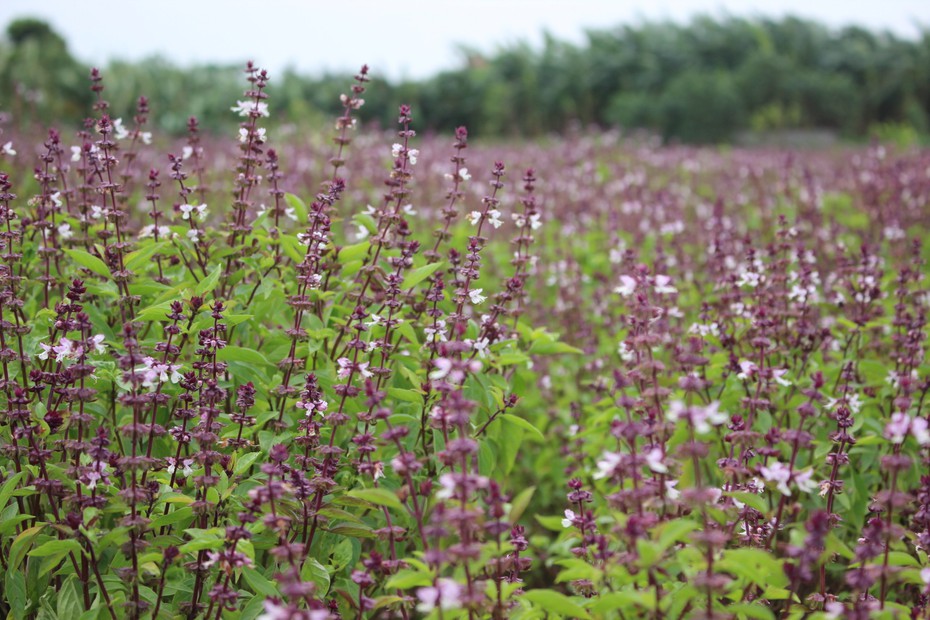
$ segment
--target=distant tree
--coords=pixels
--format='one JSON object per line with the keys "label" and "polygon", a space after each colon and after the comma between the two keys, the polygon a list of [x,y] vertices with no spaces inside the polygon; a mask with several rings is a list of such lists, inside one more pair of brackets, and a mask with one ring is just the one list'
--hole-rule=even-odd
{"label": "distant tree", "polygon": [[659,103],[660,124],[663,136],[667,139],[677,139],[691,143],[703,143],[726,142],[742,126],[745,112],[739,93],[731,76],[721,71],[711,72],[683,72],[668,85]]}
{"label": "distant tree", "polygon": [[88,69],[75,60],[68,51],[65,40],[53,30],[49,24],[37,19],[25,18],[13,21],[6,29],[6,36],[11,45],[9,52],[0,58],[0,107],[10,112],[16,122],[40,122],[44,124],[68,122],[80,120],[89,109],[92,99],[88,81]]}

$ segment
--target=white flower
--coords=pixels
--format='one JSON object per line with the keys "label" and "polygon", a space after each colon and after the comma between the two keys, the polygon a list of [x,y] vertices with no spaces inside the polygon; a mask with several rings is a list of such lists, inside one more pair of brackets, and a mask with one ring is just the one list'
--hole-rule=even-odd
{"label": "white flower", "polygon": [[[181,472],[184,477],[190,477],[193,473],[192,465],[194,464],[194,460],[192,459],[183,459],[181,462],[182,470]],[[168,474],[173,475],[177,470],[178,461],[173,457],[167,457],[167,465],[166,470]]]}
{"label": "white flower", "polygon": [[449,610],[459,608],[462,591],[461,585],[451,579],[443,578],[436,579],[436,587],[422,587],[417,589],[416,595],[420,602],[418,604],[416,608],[418,612],[426,614],[438,607],[441,610]]}
{"label": "white flower", "polygon": [[598,471],[592,475],[594,479],[602,479],[612,475],[619,464],[622,458],[621,454],[612,452],[605,452],[597,464]]}
{"label": "white flower", "polygon": [[70,224],[64,223],[57,227],[57,231],[59,236],[64,240],[70,239],[73,235]]}
{"label": "white flower", "polygon": [[799,490],[808,493],[820,486],[812,481],[813,470],[809,469],[798,472],[792,472],[788,466],[778,461],[773,461],[770,466],[761,466],[760,472],[765,480],[769,482],[775,482],[777,488],[782,494],[787,496],[792,493],[787,483],[793,479]]}
{"label": "white flower", "polygon": [[482,213],[478,211],[473,211],[468,215],[466,216],[469,221],[472,225],[477,225],[480,220],[482,216]]}
{"label": "white flower", "polygon": [[124,128],[122,119],[118,118],[113,121],[114,136],[117,140],[121,140],[126,138],[129,136],[129,132]]}
{"label": "white flower", "polygon": [[487,357],[488,353],[489,339],[485,337],[478,340],[472,342],[472,347],[474,351],[476,351],[479,357]]}
{"label": "white flower", "polygon": [[51,351],[56,354],[55,362],[61,362],[68,357],[76,359],[80,357],[84,352],[83,347],[79,345],[67,338],[61,337],[58,345],[51,347]]}
{"label": "white flower", "polygon": [[665,481],[664,484],[666,492],[666,498],[672,501],[677,500],[680,496],[680,491],[675,488],[679,481],[677,480],[672,480],[668,481]]}
{"label": "white flower", "polygon": [[445,473],[440,476],[439,483],[441,488],[436,492],[436,498],[442,500],[447,500],[453,497],[457,486],[455,476],[450,473]]}
{"label": "white flower", "polygon": [[445,320],[439,319],[435,322],[435,327],[431,326],[424,328],[424,333],[429,337],[432,342],[447,342],[446,329],[446,324]]}
{"label": "white flower", "polygon": [[861,401],[858,394],[853,394],[840,399],[829,398],[826,405],[826,409],[835,409],[839,404],[844,404],[849,408],[851,412],[855,414],[859,413],[863,403]]}
{"label": "white flower", "polygon": [[[466,181],[471,179],[471,176],[467,168],[464,167],[459,169],[458,176],[461,181]],[[451,173],[447,173],[444,175],[446,179],[453,180],[455,179],[455,175]]]}
{"label": "white flower", "polygon": [[775,381],[779,384],[785,387],[788,387],[792,385],[792,382],[782,377],[789,371],[786,369],[774,369],[771,371]]}
{"label": "white flower", "polygon": [[495,229],[499,228],[504,222],[500,219],[501,213],[498,209],[492,209],[487,212],[489,218],[489,222]]}
{"label": "white flower", "polygon": [[757,287],[762,279],[762,275],[748,270],[744,270],[739,275],[739,279],[737,282],[737,287],[749,286],[753,288]]}
{"label": "white flower", "polygon": [[3,145],[2,149],[3,153],[9,156],[14,156],[18,153],[13,149],[12,141],[8,141]]}
{"label": "white flower", "polygon": [[150,132],[141,132],[140,137],[144,145],[150,145],[152,141],[152,133]]}
{"label": "white flower", "polygon": [[417,214],[417,213],[414,209],[412,204],[408,204],[403,206],[401,210],[405,215],[409,216],[413,216]]}
{"label": "white flower", "polygon": [[911,418],[907,413],[899,412],[892,414],[890,422],[885,426],[885,437],[895,444],[902,444],[911,426]]}
{"label": "white flower", "polygon": [[923,580],[926,585],[930,586],[930,567],[926,567],[921,570],[920,575],[921,579]]}
{"label": "white flower", "polygon": [[55,206],[60,207],[64,205],[61,199],[61,195],[60,191],[54,193],[50,195],[50,199]]}
{"label": "white flower", "polygon": [[91,205],[91,218],[95,219],[99,219],[102,217],[107,217],[109,214],[109,209],[105,209],[97,205]]}
{"label": "white flower", "polygon": [[845,607],[842,602],[836,601],[830,601],[825,604],[824,609],[824,615],[830,620],[835,620],[841,617],[845,612]]}
{"label": "white flower", "polygon": [[644,454],[646,462],[651,471],[658,473],[667,473],[669,468],[663,463],[664,456],[661,448],[656,447],[649,450]]}
{"label": "white flower", "polygon": [[437,358],[434,362],[435,369],[430,373],[429,378],[434,380],[443,379],[451,372],[453,364],[451,359],[444,358]]}
{"label": "white flower", "polygon": [[539,214],[531,214],[530,217],[530,223],[531,229],[536,230],[542,226],[541,217]]}
{"label": "white flower", "polygon": [[71,146],[71,161],[74,162],[80,161],[82,156],[82,146]]}
{"label": "white flower", "polygon": [[52,346],[41,342],[39,344],[42,350],[38,355],[39,360],[47,360],[50,352],[52,351]]}
{"label": "white flower", "polygon": [[[154,236],[156,232],[156,228],[154,224],[150,224],[140,229],[138,236],[140,239]],[[160,237],[170,237],[171,233],[169,226],[157,226],[157,232]]]}
{"label": "white flower", "polygon": [[677,293],[677,289],[671,285],[671,278],[666,275],[656,275],[655,280],[654,291],[658,294],[672,294]]}
{"label": "white flower", "polygon": [[930,444],[930,431],[928,431],[928,423],[926,419],[922,417],[916,417],[911,420],[911,432],[918,444],[922,446]]}
{"label": "white flower", "polygon": [[[340,100],[343,105],[349,107],[353,109],[358,109],[364,105],[365,101],[364,99],[356,97],[350,97],[344,93],[340,95]],[[357,119],[352,118],[353,127]],[[339,128],[337,125],[337,129]]]}
{"label": "white flower", "polygon": [[487,298],[481,294],[483,292],[483,288],[469,290],[468,294],[472,304],[478,305],[484,302]]}
{"label": "white flower", "polygon": [[337,372],[337,378],[344,378],[348,377],[351,373],[352,363],[348,358],[344,357],[337,359],[339,369]]}
{"label": "white flower", "polygon": [[618,346],[618,353],[622,360],[626,362],[634,361],[635,357],[635,352],[628,345],[626,341],[621,341]]}
{"label": "white flower", "polygon": [[765,480],[769,482],[775,482],[779,491],[785,495],[790,495],[791,492],[787,484],[791,477],[791,469],[779,461],[773,461],[771,466],[761,466],[760,472]]}
{"label": "white flower", "polygon": [[692,324],[689,329],[688,332],[692,334],[696,334],[702,337],[713,336],[719,336],[719,324],[715,322],[707,324],[697,323]]}
{"label": "white flower", "polygon": [[419,149],[408,149],[408,158],[411,165],[416,165],[419,154]]}
{"label": "white flower", "polygon": [[164,363],[147,356],[143,358],[143,365],[139,370],[143,376],[142,386],[147,387],[153,390],[156,388],[158,383],[164,383],[170,381],[175,384],[183,378],[179,370],[182,365]]}
{"label": "white flower", "polygon": [[403,145],[399,143],[393,143],[391,154],[394,159],[398,159],[403,151]]}
{"label": "white flower", "polygon": [[799,490],[808,494],[820,485],[812,481],[813,469],[809,468],[800,472],[794,472],[794,481],[797,485]]}
{"label": "white flower", "polygon": [[264,102],[257,102],[249,100],[250,101],[237,101],[237,105],[231,108],[231,111],[238,113],[241,116],[251,116],[253,115],[269,117],[268,104]]}
{"label": "white flower", "polygon": [[182,149],[182,160],[184,160],[189,159],[194,153],[194,149],[190,146],[184,146]]}
{"label": "white flower", "polygon": [[207,205],[203,203],[199,205],[183,204],[179,206],[180,212],[181,210],[183,220],[189,220],[194,212],[196,212],[198,218],[202,221],[207,217]]}
{"label": "white flower", "polygon": [[575,513],[571,509],[566,509],[564,512],[565,517],[561,521],[562,526],[565,528],[573,527],[572,526],[576,517]]}
{"label": "white flower", "polygon": [[91,338],[88,342],[94,347],[94,352],[98,354],[105,352],[106,346],[104,343],[105,336],[102,334],[97,334]]}
{"label": "white flower", "polygon": [[[264,142],[266,138],[266,128],[255,128],[254,133],[252,131],[253,141]],[[239,135],[239,141],[246,144],[249,140],[250,130],[245,127],[240,127],[238,131]]]}
{"label": "white flower", "polygon": [[200,229],[191,229],[186,232],[186,237],[194,243],[198,243],[200,240]]}
{"label": "white flower", "polygon": [[741,371],[737,374],[737,378],[743,380],[747,380],[755,374],[756,374],[758,370],[758,366],[752,362],[745,360],[741,360],[739,364]]}
{"label": "white flower", "polygon": [[713,401],[705,406],[687,406],[681,401],[675,400],[670,402],[666,412],[666,420],[673,422],[683,418],[689,419],[694,427],[696,433],[702,434],[710,431],[712,426],[718,426],[728,421],[728,415],[724,412],[719,411],[719,402]]}
{"label": "white flower", "polygon": [[638,282],[632,277],[625,275],[620,275],[621,285],[614,288],[614,292],[621,295],[621,296],[628,297],[634,293]]}

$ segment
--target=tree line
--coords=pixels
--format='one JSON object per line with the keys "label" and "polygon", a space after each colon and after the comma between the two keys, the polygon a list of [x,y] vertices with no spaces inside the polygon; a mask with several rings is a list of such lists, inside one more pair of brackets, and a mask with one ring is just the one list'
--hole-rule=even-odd
{"label": "tree line", "polygon": [[[832,29],[813,21],[790,17],[777,19],[704,16],[686,23],[648,22],[589,31],[580,45],[545,36],[541,47],[519,42],[487,53],[463,46],[461,65],[425,79],[393,82],[375,77],[360,119],[392,127],[398,101],[413,104],[420,130],[446,131],[464,123],[475,136],[513,137],[546,135],[579,125],[651,130],[668,140],[695,143],[726,142],[743,130],[759,132],[826,128],[850,139],[865,136],[879,127],[899,127],[923,135],[930,129],[930,29],[924,28],[913,40],[860,27]],[[0,108],[20,122],[43,124],[83,119],[93,102],[87,79],[89,68],[71,55],[63,38],[41,20],[21,19],[10,24],[0,48]],[[148,98],[154,126],[172,133],[183,132],[189,115],[197,116],[203,130],[226,127],[230,103],[242,97],[241,67],[214,64],[185,70],[161,58],[136,62],[111,62],[104,70],[107,97],[117,115],[131,116],[140,93]],[[271,89],[276,116],[296,125],[314,126],[335,114],[350,75],[307,76],[288,71],[272,77]]]}

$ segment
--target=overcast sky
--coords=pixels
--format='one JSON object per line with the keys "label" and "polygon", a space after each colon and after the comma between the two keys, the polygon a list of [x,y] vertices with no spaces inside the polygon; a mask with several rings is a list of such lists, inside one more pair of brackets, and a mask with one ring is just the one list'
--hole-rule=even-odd
{"label": "overcast sky", "polygon": [[930,0],[655,0],[639,3],[623,0],[480,0],[462,1],[428,0],[264,0],[154,0],[146,3],[136,0],[0,0],[0,25],[26,15],[45,19],[68,40],[72,53],[84,62],[100,65],[113,58],[136,60],[157,54],[183,65],[202,62],[242,62],[250,58],[275,73],[290,65],[307,74],[325,71],[353,72],[364,62],[374,71],[390,78],[423,77],[457,64],[456,43],[491,52],[496,46],[523,40],[538,44],[544,29],[564,40],[582,42],[584,30],[657,19],[687,20],[695,14],[754,16],[779,16],[790,14],[816,19],[832,27],[857,24],[910,37],[918,36],[918,25],[930,26]]}

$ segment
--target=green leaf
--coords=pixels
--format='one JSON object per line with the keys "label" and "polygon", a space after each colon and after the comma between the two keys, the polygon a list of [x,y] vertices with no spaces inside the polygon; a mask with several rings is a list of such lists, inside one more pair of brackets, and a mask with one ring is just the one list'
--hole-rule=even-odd
{"label": "green leaf", "polygon": [[136,315],[135,320],[144,322],[159,321],[169,321],[166,315],[171,311],[171,302],[163,302],[144,309]]}
{"label": "green leaf", "polygon": [[530,590],[522,595],[521,599],[528,601],[542,608],[546,613],[559,615],[564,617],[573,618],[589,619],[591,617],[586,610],[571,599],[563,594],[552,590]]}
{"label": "green leaf", "polygon": [[348,496],[363,500],[376,505],[388,507],[400,511],[405,511],[404,507],[396,495],[392,492],[382,488],[370,488],[368,489],[353,489],[347,493]]}
{"label": "green leaf", "polygon": [[221,538],[216,538],[214,539],[196,539],[186,543],[179,548],[180,553],[190,553],[205,550],[215,550],[221,548],[226,542]]}
{"label": "green leaf", "polygon": [[27,554],[30,557],[45,557],[71,552],[79,555],[83,552],[80,543],[74,539],[63,539],[61,540],[51,540],[40,545]]}
{"label": "green leaf", "polygon": [[227,346],[217,352],[217,359],[223,361],[237,361],[255,365],[268,366],[271,364],[267,358],[260,353],[254,350],[246,348],[234,346]]}
{"label": "green leaf", "polygon": [[110,270],[101,259],[83,250],[75,249],[65,249],[64,252],[79,265],[107,279],[111,277]]}
{"label": "green leaf", "polygon": [[531,486],[520,492],[511,502],[511,508],[508,517],[508,521],[511,523],[517,523],[522,515],[525,511],[536,489],[536,486]]}
{"label": "green leaf", "polygon": [[241,475],[247,471],[262,454],[259,452],[252,452],[237,456],[233,470],[233,475]]}
{"label": "green leaf", "polygon": [[222,271],[222,265],[217,265],[210,274],[199,282],[195,288],[194,294],[200,296],[204,296],[213,291],[219,281]]}
{"label": "green leaf", "polygon": [[562,524],[563,517],[557,516],[545,516],[536,514],[535,518],[538,523],[547,529],[556,532],[560,532],[566,529]]}
{"label": "green leaf", "polygon": [[920,562],[914,557],[907,553],[899,551],[892,551],[888,553],[888,564],[891,566],[900,566],[916,568],[921,568]]}
{"label": "green leaf", "polygon": [[342,247],[340,250],[337,258],[340,263],[345,264],[360,259],[367,254],[370,248],[370,242],[366,241],[362,241],[362,242],[352,245]]}
{"label": "green leaf", "polygon": [[153,242],[142,248],[128,254],[124,258],[124,265],[127,270],[135,271],[144,266],[152,256],[170,245],[170,241],[163,241],[156,243]]}
{"label": "green leaf", "polygon": [[10,617],[14,620],[25,620],[27,604],[28,603],[25,576],[23,572],[16,570],[8,570],[5,576],[3,597],[10,607]]}
{"label": "green leaf", "polygon": [[655,600],[654,591],[622,591],[603,594],[595,598],[590,606],[592,610],[598,613],[603,613],[612,612],[618,609],[626,609],[634,605],[637,605],[649,610],[654,610],[656,606]]}
{"label": "green leaf", "polygon": [[358,213],[353,216],[353,221],[362,226],[367,230],[369,234],[376,234],[378,230],[378,226],[377,223],[371,215],[367,213]]}
{"label": "green leaf", "polygon": [[64,582],[59,590],[56,609],[57,617],[61,620],[78,620],[84,611],[83,604],[77,585],[77,577],[71,576]]}
{"label": "green leaf", "polygon": [[400,570],[394,575],[390,577],[385,586],[385,589],[390,590],[399,589],[403,590],[415,587],[427,587],[433,585],[433,577],[430,573],[412,570]]}
{"label": "green leaf", "polygon": [[444,264],[442,261],[438,261],[409,271],[405,276],[401,288],[406,290],[415,286],[439,270]]}
{"label": "green leaf", "polygon": [[336,535],[354,538],[373,538],[376,536],[369,527],[360,524],[342,523],[329,528],[327,531]]}
{"label": "green leaf", "polygon": [[536,340],[531,346],[529,350],[529,354],[583,354],[582,350],[562,342],[552,341]]}
{"label": "green leaf", "polygon": [[18,483],[26,473],[23,470],[9,477],[0,489],[0,511],[4,508],[15,490]]}
{"label": "green leaf", "polygon": [[315,583],[317,587],[315,591],[315,596],[324,597],[329,590],[330,584],[330,576],[326,568],[319,563],[316,559],[307,557],[301,570],[301,579],[305,581],[311,581]]}
{"label": "green leaf", "polygon": [[193,516],[193,509],[189,506],[178,508],[151,521],[150,526],[151,529],[156,530],[162,527],[178,523]]}
{"label": "green leaf", "polygon": [[11,544],[9,554],[9,566],[8,570],[16,570],[26,555],[26,553],[31,545],[33,540],[46,526],[46,524],[40,524],[27,529],[16,536]]}
{"label": "green leaf", "polygon": [[242,576],[251,588],[253,592],[269,597],[278,597],[280,594],[274,582],[270,580],[253,568],[247,566],[242,568]]}
{"label": "green leaf", "polygon": [[774,620],[775,616],[769,608],[764,605],[756,603],[732,603],[728,605],[726,610],[728,614],[733,615],[740,618],[745,617],[760,620]]}
{"label": "green leaf", "polygon": [[655,545],[660,551],[664,551],[676,542],[687,542],[688,538],[688,534],[700,528],[699,524],[694,521],[687,519],[677,519],[668,522],[657,529],[658,535],[658,540]]}
{"label": "green leaf", "polygon": [[531,423],[528,421],[515,415],[506,413],[499,416],[505,421],[519,427],[524,430],[527,431],[541,441],[545,441],[545,437],[543,433]]}
{"label": "green leaf", "polygon": [[763,514],[768,513],[769,507],[765,500],[757,494],[749,492],[733,492],[726,494],[738,501],[747,505]]}
{"label": "green leaf", "polygon": [[294,209],[295,215],[297,215],[297,221],[302,224],[307,222],[308,212],[307,208],[302,199],[295,195],[287,192],[284,197],[287,205]]}
{"label": "green leaf", "polygon": [[422,392],[410,389],[392,388],[388,388],[387,392],[390,397],[400,401],[414,403],[420,405],[422,405],[424,397]]}

